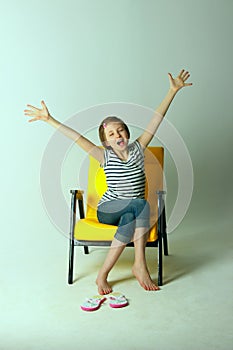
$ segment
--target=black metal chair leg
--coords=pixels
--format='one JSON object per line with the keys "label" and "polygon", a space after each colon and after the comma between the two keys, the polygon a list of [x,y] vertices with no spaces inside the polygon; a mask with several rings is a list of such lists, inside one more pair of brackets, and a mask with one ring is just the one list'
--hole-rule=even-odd
{"label": "black metal chair leg", "polygon": [[72,284],[73,282],[73,272],[74,256],[74,244],[73,240],[70,239],[69,256],[69,263],[68,280],[68,284]]}
{"label": "black metal chair leg", "polygon": [[158,196],[158,285],[161,286],[163,285],[163,239],[162,235],[163,223],[163,217],[162,215],[164,210],[164,205],[162,197],[164,193],[163,191],[159,191],[157,192]]}
{"label": "black metal chair leg", "polygon": [[167,237],[166,224],[166,220],[165,205],[163,201],[163,208],[162,215],[161,220],[162,218],[162,228],[161,226],[163,241],[164,251],[164,255],[167,256],[168,256],[168,242]]}
{"label": "black metal chair leg", "polygon": [[170,255],[168,253],[168,247],[167,234],[165,231],[163,235],[164,250],[164,255],[166,256]]}
{"label": "black metal chair leg", "polygon": [[70,221],[70,229],[69,248],[69,261],[68,280],[68,284],[72,284],[73,282],[73,277],[74,257],[74,231],[76,212],[76,200],[77,190],[72,190],[70,191],[72,195],[71,198],[71,202]]}
{"label": "black metal chair leg", "polygon": [[[166,227],[165,208],[165,204],[163,199],[163,195],[167,192],[163,191],[157,191],[158,199],[158,285],[161,286],[163,285],[163,246],[164,232],[166,232]],[[167,242],[165,237],[164,246],[164,251],[168,252],[167,251]]]}
{"label": "black metal chair leg", "polygon": [[161,232],[162,227],[161,216],[160,210],[159,208],[158,226],[158,285],[161,286],[162,286],[163,282],[163,247],[162,230]]}
{"label": "black metal chair leg", "polygon": [[84,246],[84,252],[85,254],[89,254],[89,251],[88,246]]}
{"label": "black metal chair leg", "polygon": [[162,244],[162,240],[161,237],[158,241],[158,285],[161,286],[163,285],[163,254],[162,250],[163,250]]}

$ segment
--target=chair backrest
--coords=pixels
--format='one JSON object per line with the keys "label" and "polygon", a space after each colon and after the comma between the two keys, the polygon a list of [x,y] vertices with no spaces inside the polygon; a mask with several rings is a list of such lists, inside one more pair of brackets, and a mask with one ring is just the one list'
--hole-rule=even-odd
{"label": "chair backrest", "polygon": [[[151,212],[151,228],[157,221],[157,201],[156,190],[163,190],[163,179],[164,157],[164,147],[148,147],[145,151],[145,163],[146,185],[146,198],[150,204]],[[97,219],[97,205],[101,197],[107,188],[105,173],[104,172],[102,167],[101,169],[99,162],[90,156],[90,162],[88,176],[87,202],[86,213],[86,218]]]}

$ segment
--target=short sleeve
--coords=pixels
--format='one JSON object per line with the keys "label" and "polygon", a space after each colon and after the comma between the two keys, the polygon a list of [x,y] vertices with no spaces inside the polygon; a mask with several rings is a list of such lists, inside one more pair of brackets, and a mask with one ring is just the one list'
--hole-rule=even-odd
{"label": "short sleeve", "polygon": [[107,165],[109,158],[109,150],[108,149],[104,149],[104,160],[103,164],[100,164],[100,167],[103,168]]}
{"label": "short sleeve", "polygon": [[141,145],[139,141],[138,140],[134,140],[136,141],[132,144],[135,144],[135,146],[138,150],[142,157],[143,156],[144,158],[144,150]]}

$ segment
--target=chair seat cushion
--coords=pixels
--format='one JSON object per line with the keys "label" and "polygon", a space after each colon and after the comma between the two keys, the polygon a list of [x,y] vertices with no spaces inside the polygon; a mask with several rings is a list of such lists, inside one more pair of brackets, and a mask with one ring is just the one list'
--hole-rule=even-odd
{"label": "chair seat cushion", "polygon": [[93,218],[84,218],[86,219],[82,219],[78,220],[75,226],[74,234],[74,238],[78,240],[97,241],[112,241],[117,229],[117,226],[99,223],[97,219]]}
{"label": "chair seat cushion", "polygon": [[[93,241],[112,241],[116,232],[117,228],[117,226],[100,223],[96,218],[84,218],[86,219],[82,219],[78,220],[75,226],[74,233],[74,237],[76,240]],[[151,228],[149,237],[148,242],[153,242],[157,240],[157,232],[156,225]]]}

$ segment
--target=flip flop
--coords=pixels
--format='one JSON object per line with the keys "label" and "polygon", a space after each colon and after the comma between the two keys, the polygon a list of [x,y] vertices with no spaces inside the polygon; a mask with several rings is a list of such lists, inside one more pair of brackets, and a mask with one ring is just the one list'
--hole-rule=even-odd
{"label": "flip flop", "polygon": [[124,295],[120,293],[116,292],[115,293],[111,293],[109,296],[110,302],[109,301],[109,306],[113,308],[120,308],[124,307],[128,305],[128,301]]}
{"label": "flip flop", "polygon": [[101,295],[96,295],[89,298],[87,298],[85,302],[80,306],[83,311],[95,311],[99,309],[101,305],[106,299],[106,297],[104,297]]}

